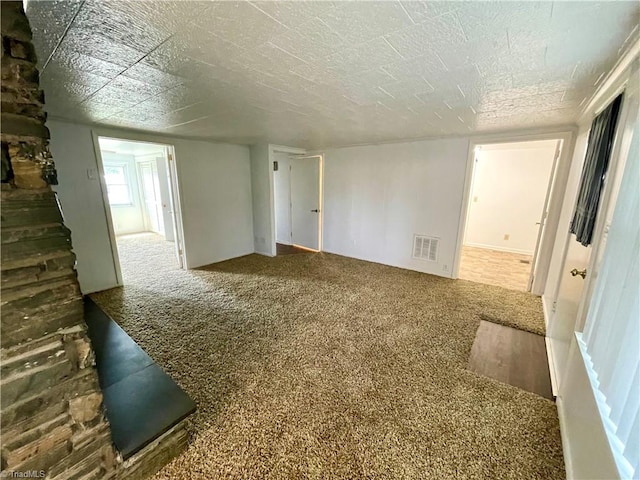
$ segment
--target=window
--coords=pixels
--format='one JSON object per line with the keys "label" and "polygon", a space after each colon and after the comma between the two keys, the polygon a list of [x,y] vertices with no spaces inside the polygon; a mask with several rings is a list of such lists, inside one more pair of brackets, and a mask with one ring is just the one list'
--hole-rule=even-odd
{"label": "window", "polygon": [[104,165],[105,176],[105,180],[107,188],[107,192],[110,205],[118,206],[119,205],[132,205],[132,199],[131,192],[128,180],[127,167],[125,164]]}

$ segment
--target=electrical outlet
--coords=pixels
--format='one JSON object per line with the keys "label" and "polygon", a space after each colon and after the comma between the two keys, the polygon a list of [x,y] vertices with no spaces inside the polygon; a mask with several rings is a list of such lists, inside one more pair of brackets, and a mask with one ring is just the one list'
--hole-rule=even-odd
{"label": "electrical outlet", "polygon": [[510,236],[509,234],[505,234],[504,236],[504,240],[509,240]]}
{"label": "electrical outlet", "polygon": [[444,264],[443,266],[443,270],[444,272],[448,272],[449,270],[449,268],[447,264]]}

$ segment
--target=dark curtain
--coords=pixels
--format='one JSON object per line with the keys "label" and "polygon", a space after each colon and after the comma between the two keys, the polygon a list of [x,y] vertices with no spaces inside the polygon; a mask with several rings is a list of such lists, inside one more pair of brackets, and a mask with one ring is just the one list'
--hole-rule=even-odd
{"label": "dark curtain", "polygon": [[582,245],[587,246],[591,243],[602,189],[610,158],[612,146],[616,130],[616,126],[623,95],[621,93],[607,108],[594,119],[590,130],[586,155],[581,178],[577,202],[570,228],[570,232],[575,234],[577,239]]}

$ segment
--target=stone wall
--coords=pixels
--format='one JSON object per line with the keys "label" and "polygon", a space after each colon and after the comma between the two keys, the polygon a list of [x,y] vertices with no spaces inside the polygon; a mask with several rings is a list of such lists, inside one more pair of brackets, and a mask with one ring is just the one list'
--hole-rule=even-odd
{"label": "stone wall", "polygon": [[1,1],[2,52],[1,103],[2,185],[1,196],[1,281],[2,285],[0,347],[0,412],[2,476],[27,476],[16,472],[44,473],[47,478],[64,479],[114,478],[119,462],[111,440],[109,425],[105,418],[91,344],[86,334],[82,299],[75,270],[75,257],[71,249],[70,232],[65,226],[55,196],[49,185],[57,183],[56,173],[48,147],[49,132],[45,125],[44,97],[41,91],[29,24],[20,2]]}

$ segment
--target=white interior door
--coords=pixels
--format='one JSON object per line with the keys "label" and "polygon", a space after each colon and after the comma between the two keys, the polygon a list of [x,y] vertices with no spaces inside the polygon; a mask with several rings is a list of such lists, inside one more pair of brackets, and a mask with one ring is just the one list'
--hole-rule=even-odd
{"label": "white interior door", "polygon": [[[618,120],[616,138],[614,142],[610,161],[601,196],[592,243],[589,247],[584,247],[575,240],[575,236],[571,234],[569,238],[558,291],[553,308],[554,312],[548,326],[548,335],[553,358],[555,377],[558,387],[561,386],[568,356],[570,344],[575,331],[582,331],[584,322],[593,291],[594,280],[598,275],[607,238],[608,228],[611,223],[620,187],[623,171],[632,145],[633,131],[638,114],[639,103],[637,85],[636,88],[628,88]],[[585,281],[580,275],[571,274],[577,271],[589,271]]]}
{"label": "white interior door", "polygon": [[561,375],[565,372],[571,341],[575,331],[579,308],[581,303],[585,281],[581,275],[570,273],[574,271],[582,272],[587,270],[591,252],[591,247],[585,247],[576,241],[575,235],[571,234],[569,238],[566,252],[566,256],[556,299],[553,306],[554,312],[548,326],[547,334],[554,361],[556,383],[559,387],[562,381]]}
{"label": "white interior door", "polygon": [[146,216],[148,223],[147,227],[150,231],[164,235],[164,227],[161,198],[157,170],[156,166],[151,162],[143,162],[138,164],[138,168],[140,173],[140,179]]}
{"label": "white interior door", "polygon": [[320,203],[320,156],[312,156],[308,157],[299,157],[291,159],[291,208],[292,244],[317,251],[320,251],[320,224],[321,220]]}
{"label": "white interior door", "polygon": [[175,227],[174,212],[171,199],[169,174],[168,173],[168,162],[166,157],[158,157],[155,159],[158,175],[162,213],[165,240],[172,242],[175,242]]}

